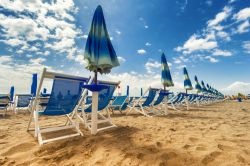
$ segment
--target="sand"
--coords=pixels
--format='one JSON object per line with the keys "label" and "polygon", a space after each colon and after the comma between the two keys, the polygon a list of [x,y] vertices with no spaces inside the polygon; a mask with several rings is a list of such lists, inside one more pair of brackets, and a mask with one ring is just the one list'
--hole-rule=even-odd
{"label": "sand", "polygon": [[[91,136],[89,132],[81,126],[84,136],[66,140],[60,141],[39,146],[37,140],[35,140],[31,133],[26,132],[27,123],[30,115],[21,110],[17,116],[9,112],[5,119],[0,116],[0,165],[80,165],[163,165],[230,165],[235,166],[250,165],[250,101],[240,103],[233,101],[226,101],[226,102],[215,104],[197,109],[192,109],[189,111],[180,111],[182,112],[171,111],[169,115],[160,117],[147,118],[140,115],[122,115],[118,112],[112,116],[113,121],[118,127],[112,130],[101,133],[95,136]],[[54,124],[64,120],[63,118],[41,118],[45,125]]]}

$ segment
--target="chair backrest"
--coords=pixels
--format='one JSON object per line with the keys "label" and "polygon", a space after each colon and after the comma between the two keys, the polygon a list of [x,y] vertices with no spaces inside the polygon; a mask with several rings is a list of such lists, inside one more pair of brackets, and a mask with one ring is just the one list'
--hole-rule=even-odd
{"label": "chair backrest", "polygon": [[32,98],[32,94],[17,94],[15,95],[16,103],[16,107],[22,108],[23,107],[28,107],[30,104]]}
{"label": "chair backrest", "polygon": [[9,95],[4,94],[0,94],[0,108],[5,108],[9,105],[10,99]]}
{"label": "chair backrest", "polygon": [[147,106],[151,106],[150,105],[153,101],[156,95],[159,90],[160,89],[150,88],[148,94],[148,95],[146,99],[142,105],[143,107]]}
{"label": "chair backrest", "polygon": [[46,107],[43,113],[43,114],[48,115],[63,115],[71,113],[74,109],[82,93],[82,86],[88,82],[88,78],[76,78],[64,76],[59,76],[55,75],[54,78],[53,85],[50,97]]}
{"label": "chair backrest", "polygon": [[127,96],[117,96],[113,102],[112,102],[111,106],[121,106],[125,103],[127,98],[129,97]]}
{"label": "chair backrest", "polygon": [[167,97],[171,94],[173,94],[168,92],[169,91],[164,90],[160,90],[160,92],[156,100],[153,104],[154,106],[158,105],[163,101],[165,97]]}
{"label": "chair backrest", "polygon": [[[115,83],[99,81],[99,84],[106,85],[107,87],[107,88],[102,90],[102,91],[99,92],[98,99],[98,111],[100,111],[107,107],[109,104],[109,103],[113,96],[113,94],[115,90],[119,83]],[[86,112],[91,112],[92,110],[92,103],[89,107],[84,110]]]}

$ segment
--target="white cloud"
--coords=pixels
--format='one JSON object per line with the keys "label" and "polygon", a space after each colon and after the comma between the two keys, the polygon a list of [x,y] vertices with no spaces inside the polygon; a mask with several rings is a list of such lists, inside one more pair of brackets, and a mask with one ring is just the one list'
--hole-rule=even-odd
{"label": "white cloud", "polygon": [[218,31],[216,35],[221,38],[227,41],[230,41],[231,39],[230,35],[226,32],[224,31]]}
{"label": "white cloud", "polygon": [[242,48],[243,47],[244,48],[246,53],[250,54],[250,41],[247,41],[243,42]]}
{"label": "white cloud", "polygon": [[150,27],[146,25],[145,24],[144,28],[147,29]]}
{"label": "white cloud", "polygon": [[155,61],[150,59],[148,60],[150,61],[146,62],[145,67],[147,71],[147,73],[153,73],[153,69],[160,69],[161,65],[162,64],[157,61]]}
{"label": "white cloud", "polygon": [[152,44],[148,42],[146,42],[145,45],[147,46],[151,46]]}
{"label": "white cloud", "polygon": [[193,35],[184,43],[183,47],[178,47],[177,46],[176,51],[186,51],[187,54],[188,52],[188,54],[193,52],[196,51],[209,50],[217,47],[217,42],[212,40],[210,40],[210,36],[208,36],[205,38],[200,38],[196,35],[195,34]]}
{"label": "white cloud", "polygon": [[243,82],[237,81],[236,81],[225,88],[221,90],[226,94],[233,95],[239,94],[237,93],[250,94],[250,83]]}
{"label": "white cloud", "polygon": [[206,2],[205,2],[208,6],[212,6],[213,2],[212,0],[206,0]]}
{"label": "white cloud", "polygon": [[38,58],[34,59],[30,59],[29,62],[33,64],[40,64],[46,61],[46,59],[44,58]]}
{"label": "white cloud", "polygon": [[121,64],[125,62],[126,60],[126,59],[120,56],[118,56],[118,60],[120,63]]}
{"label": "white cloud", "polygon": [[246,7],[248,8],[245,8],[241,10],[236,14],[232,17],[238,21],[242,20],[246,20],[246,19],[250,18],[250,7]]}
{"label": "white cloud", "polygon": [[83,38],[86,39],[88,38],[88,35],[83,35]]}
{"label": "white cloud", "polygon": [[7,55],[0,55],[0,64],[8,63],[13,61],[13,58],[11,56]]}
{"label": "white cloud", "polygon": [[227,6],[226,5],[223,9],[223,11],[217,14],[214,19],[208,21],[207,24],[208,22],[208,27],[212,27],[217,25],[223,21],[228,18],[228,17],[231,13],[232,12],[232,8]]}
{"label": "white cloud", "polygon": [[250,25],[248,20],[244,22],[237,27],[236,33],[241,33],[239,34],[249,32],[249,29]]}
{"label": "white cloud", "polygon": [[121,35],[121,31],[117,30],[115,32],[119,35]]}
{"label": "white cloud", "polygon": [[142,55],[146,54],[146,50],[142,49],[139,49],[138,51],[137,49],[137,53],[141,55]]}
{"label": "white cloud", "polygon": [[210,56],[206,56],[205,59],[208,59],[211,63],[215,63],[219,62],[219,60]]}
{"label": "white cloud", "polygon": [[226,50],[222,50],[216,49],[213,53],[214,56],[227,56],[225,57],[229,56],[232,56],[232,53],[231,52]]}

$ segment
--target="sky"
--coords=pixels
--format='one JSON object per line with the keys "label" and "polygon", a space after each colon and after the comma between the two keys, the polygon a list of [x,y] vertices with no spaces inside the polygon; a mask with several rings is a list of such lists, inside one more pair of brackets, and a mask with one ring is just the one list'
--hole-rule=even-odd
{"label": "sky", "polygon": [[[161,87],[161,69],[160,58],[163,51],[168,61],[175,86],[168,89],[175,91],[184,91],[183,84],[184,77],[183,72],[183,66],[187,67],[192,83],[194,84],[194,76],[226,94],[241,92],[246,94],[250,92],[250,0],[244,0],[137,0],[60,0],[54,1],[28,0],[1,0],[0,9],[0,93],[9,93],[10,86],[14,85],[17,93],[29,93],[32,73],[38,73],[39,77],[44,66],[50,71],[60,72],[88,77],[91,73],[85,69],[84,51],[87,37],[95,8],[100,4],[103,9],[107,27],[113,45],[121,65],[113,69],[110,74],[100,76],[101,79],[121,81],[121,91],[125,93],[127,84],[131,87],[131,94],[138,95],[141,87],[145,89],[150,86],[155,87]],[[48,82],[45,86],[50,86]]]}

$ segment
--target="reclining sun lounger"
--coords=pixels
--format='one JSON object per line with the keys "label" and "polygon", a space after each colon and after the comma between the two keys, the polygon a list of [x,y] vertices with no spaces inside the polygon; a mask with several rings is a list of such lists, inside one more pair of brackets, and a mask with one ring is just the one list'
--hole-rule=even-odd
{"label": "reclining sun lounger", "polygon": [[[28,130],[30,130],[30,125],[32,120],[34,120],[35,126],[35,137],[37,137],[40,145],[50,142],[63,139],[77,136],[82,135],[81,131],[79,130],[79,126],[77,122],[73,121],[69,114],[73,112],[77,111],[81,104],[79,104],[79,99],[86,95],[86,91],[81,87],[91,81],[87,78],[81,77],[62,74],[50,72],[46,71],[46,67],[43,71],[39,85],[34,102],[32,109],[30,120],[28,124]],[[41,88],[45,78],[53,80],[53,85],[50,98],[46,107],[44,110],[39,110],[39,104],[38,102],[40,95]],[[63,126],[51,127],[41,128],[40,123],[39,116],[53,117],[54,118],[58,116],[60,117],[63,116],[67,117],[68,121],[71,122]],[[65,130],[67,129],[73,129],[75,133],[48,139],[44,139],[41,134],[56,131]]]}
{"label": "reclining sun lounger", "polygon": [[126,100],[128,100],[128,96],[117,96],[109,107],[110,110],[114,113],[115,110],[119,110],[120,112],[121,114],[122,112],[122,111],[126,110],[129,103],[130,102]]}
{"label": "reclining sun lounger", "polygon": [[[140,98],[136,100],[130,105],[127,106],[130,108],[128,112],[127,111],[127,115],[132,111],[138,112],[139,113],[145,116],[150,117],[152,117],[148,114],[149,112],[150,111],[146,111],[151,107],[153,106],[151,105],[155,98],[157,93],[160,90],[158,89],[157,89],[149,87],[145,92]],[[146,96],[146,95],[148,91],[148,97],[147,95],[146,99],[143,103],[143,100],[142,102],[143,96]]]}
{"label": "reclining sun lounger", "polygon": [[32,105],[32,94],[16,94],[14,98],[14,109],[15,113],[17,113],[19,109],[25,109],[25,108],[29,110],[29,113]]}
{"label": "reclining sun lounger", "polygon": [[2,116],[5,117],[8,107],[10,103],[10,99],[9,95],[0,95],[0,114],[4,115]]}

